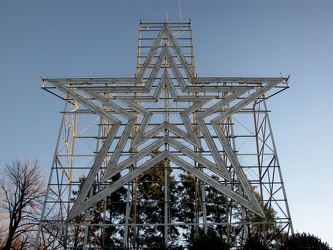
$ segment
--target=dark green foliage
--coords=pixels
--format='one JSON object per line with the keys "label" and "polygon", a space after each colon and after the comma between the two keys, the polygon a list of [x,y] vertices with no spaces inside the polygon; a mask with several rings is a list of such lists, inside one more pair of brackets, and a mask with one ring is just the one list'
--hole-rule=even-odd
{"label": "dark green foliage", "polygon": [[196,177],[188,173],[186,173],[181,175],[181,181],[178,186],[177,195],[179,198],[179,210],[177,211],[175,216],[178,218],[179,222],[191,224],[191,226],[182,226],[183,231],[182,234],[185,240],[189,241],[190,239],[194,239],[195,236],[196,226],[192,224],[196,222],[196,212],[198,212],[197,207],[199,205],[195,203],[196,199]]}
{"label": "dark green foliage", "polygon": [[223,238],[219,237],[216,232],[215,230],[209,229],[206,235],[204,232],[200,232],[199,236],[195,238],[195,239],[191,241],[188,249],[191,250],[200,250],[204,249],[215,250],[227,250],[231,249],[231,248],[230,244],[226,243]]}
{"label": "dark green foliage", "polygon": [[[231,202],[226,199],[226,196],[212,187],[208,185],[205,185],[205,193],[206,197],[205,198],[207,203],[206,207],[207,215],[207,221],[213,223],[218,223],[222,221],[226,221],[227,219],[227,213],[228,209],[232,206]],[[228,227],[224,225],[218,225],[218,224],[213,228],[221,239],[224,236],[229,235],[233,228],[230,226]],[[211,177],[217,181],[219,181],[219,179],[216,175]]]}
{"label": "dark green foliage", "polygon": [[[173,245],[166,248],[165,243],[165,231],[163,224],[165,220],[165,213],[167,212],[169,216],[173,216],[178,209],[175,207],[177,206],[176,199],[176,185],[171,174],[172,171],[167,160],[163,160],[154,167],[145,172],[142,176],[139,177],[137,195],[138,199],[136,220],[140,224],[151,224],[146,226],[137,227],[137,236],[135,240],[137,247],[147,249],[176,249],[170,247],[177,247],[177,240],[179,236],[179,233],[176,227],[170,227],[168,234],[168,241],[173,243]],[[168,181],[168,191],[165,193],[165,181]],[[153,151],[153,158],[160,153],[159,151]],[[167,200],[169,200],[167,208],[166,205]],[[155,226],[151,226],[154,224],[158,224]]]}
{"label": "dark green foliage", "polygon": [[246,243],[244,247],[241,249],[246,250],[269,250],[269,248],[264,244],[263,244],[259,238],[249,238]]}
{"label": "dark green foliage", "polygon": [[332,250],[327,243],[322,242],[319,238],[313,235],[308,234],[304,233],[301,234],[297,233],[287,238],[284,243],[280,248],[280,250]]}
{"label": "dark green foliage", "polygon": [[[125,204],[127,190],[123,187],[121,187],[106,198],[105,204],[104,204],[106,212],[106,216],[100,216],[105,218],[104,223],[113,224],[120,223],[124,223],[125,219],[126,202]],[[122,249],[120,248],[123,244],[122,239],[118,239],[123,237],[123,231],[121,227],[117,226],[109,226],[105,228],[105,234],[101,236],[100,241],[102,246],[106,246],[113,247],[112,249]],[[112,182],[118,181],[121,177],[119,173],[112,177]],[[100,214],[102,215],[102,210]],[[98,223],[98,221],[95,222]]]}
{"label": "dark green foliage", "polygon": [[[126,203],[125,204],[126,194],[126,190],[123,186],[110,195],[104,200],[98,202],[94,208],[90,209],[89,218],[86,213],[81,213],[75,217],[75,222],[80,223],[85,221],[88,217],[92,224],[99,224],[100,222],[107,223],[124,223],[124,214]],[[89,226],[88,231],[88,242],[94,242],[92,243],[105,248],[102,249],[122,249],[123,241],[122,243],[123,232],[120,227],[114,226],[106,226],[104,230],[104,234],[96,234],[99,230],[99,226]],[[73,228],[71,237],[74,247],[79,247],[83,242],[84,231],[84,227],[76,226],[78,227]],[[72,190],[73,196],[77,196],[81,189],[87,177],[84,176],[80,178],[80,182],[79,189],[73,192]],[[88,196],[93,196],[99,191],[100,187],[94,183]],[[112,182],[119,180],[121,174],[118,174],[112,177]]]}

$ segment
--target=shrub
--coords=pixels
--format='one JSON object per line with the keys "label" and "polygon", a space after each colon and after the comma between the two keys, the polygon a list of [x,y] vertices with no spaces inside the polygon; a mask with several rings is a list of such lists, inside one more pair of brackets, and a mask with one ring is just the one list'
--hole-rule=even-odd
{"label": "shrub", "polygon": [[308,234],[304,233],[300,234],[298,233],[288,237],[280,248],[280,250],[328,250],[332,250],[327,243],[322,242],[319,238],[313,235]]}

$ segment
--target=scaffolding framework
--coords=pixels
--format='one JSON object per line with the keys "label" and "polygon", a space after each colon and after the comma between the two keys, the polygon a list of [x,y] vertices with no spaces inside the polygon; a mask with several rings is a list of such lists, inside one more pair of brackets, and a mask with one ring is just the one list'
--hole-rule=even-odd
{"label": "scaffolding framework", "polygon": [[[48,185],[48,189],[40,222],[38,244],[56,244],[61,249],[111,249],[112,245],[133,249],[139,249],[154,245],[152,238],[167,246],[187,246],[187,236],[218,228],[225,239],[236,247],[243,245],[249,236],[258,233],[268,244],[274,242],[282,233],[292,233],[292,224],[266,103],[267,99],[288,88],[288,77],[198,77],[195,70],[191,22],[157,22],[141,21],[139,29],[137,65],[135,76],[127,78],[63,78],[43,79],[43,89],[64,100],[65,104]],[[175,231],[184,236],[175,237]]]}

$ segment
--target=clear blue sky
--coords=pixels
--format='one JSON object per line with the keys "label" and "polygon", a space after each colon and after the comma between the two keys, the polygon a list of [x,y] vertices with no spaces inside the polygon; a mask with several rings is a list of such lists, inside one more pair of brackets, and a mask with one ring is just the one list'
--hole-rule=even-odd
{"label": "clear blue sky", "polygon": [[[231,0],[181,0],[181,12],[183,20],[191,18],[194,41],[197,72],[199,76],[268,76],[291,75],[289,84],[291,88],[269,100],[268,105],[271,109],[271,120],[295,230],[314,234],[333,246],[332,226],[333,222],[333,168],[332,164],[333,138],[332,126],[333,118],[332,106],[333,76],[333,0],[282,0],[278,1],[258,0],[249,1]],[[64,105],[63,101],[41,90],[41,77],[87,77],[132,76],[135,72],[139,19],[179,19],[180,15],[177,0],[126,0],[70,1],[32,0],[26,1],[0,0],[0,161],[0,168],[16,159],[39,158],[46,172],[51,164],[61,118],[60,112]]]}

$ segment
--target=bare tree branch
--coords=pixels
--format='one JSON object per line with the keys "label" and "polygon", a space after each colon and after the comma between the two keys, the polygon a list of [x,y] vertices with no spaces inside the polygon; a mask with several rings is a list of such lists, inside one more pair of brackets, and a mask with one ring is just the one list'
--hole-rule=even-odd
{"label": "bare tree branch", "polygon": [[42,174],[38,160],[31,162],[27,160],[23,163],[15,159],[11,164],[7,164],[0,182],[0,206],[1,212],[8,215],[9,222],[7,226],[9,229],[2,247],[3,250],[16,249],[29,249],[29,246],[33,240],[38,222],[43,197],[44,197],[46,188],[45,186],[44,177]]}

